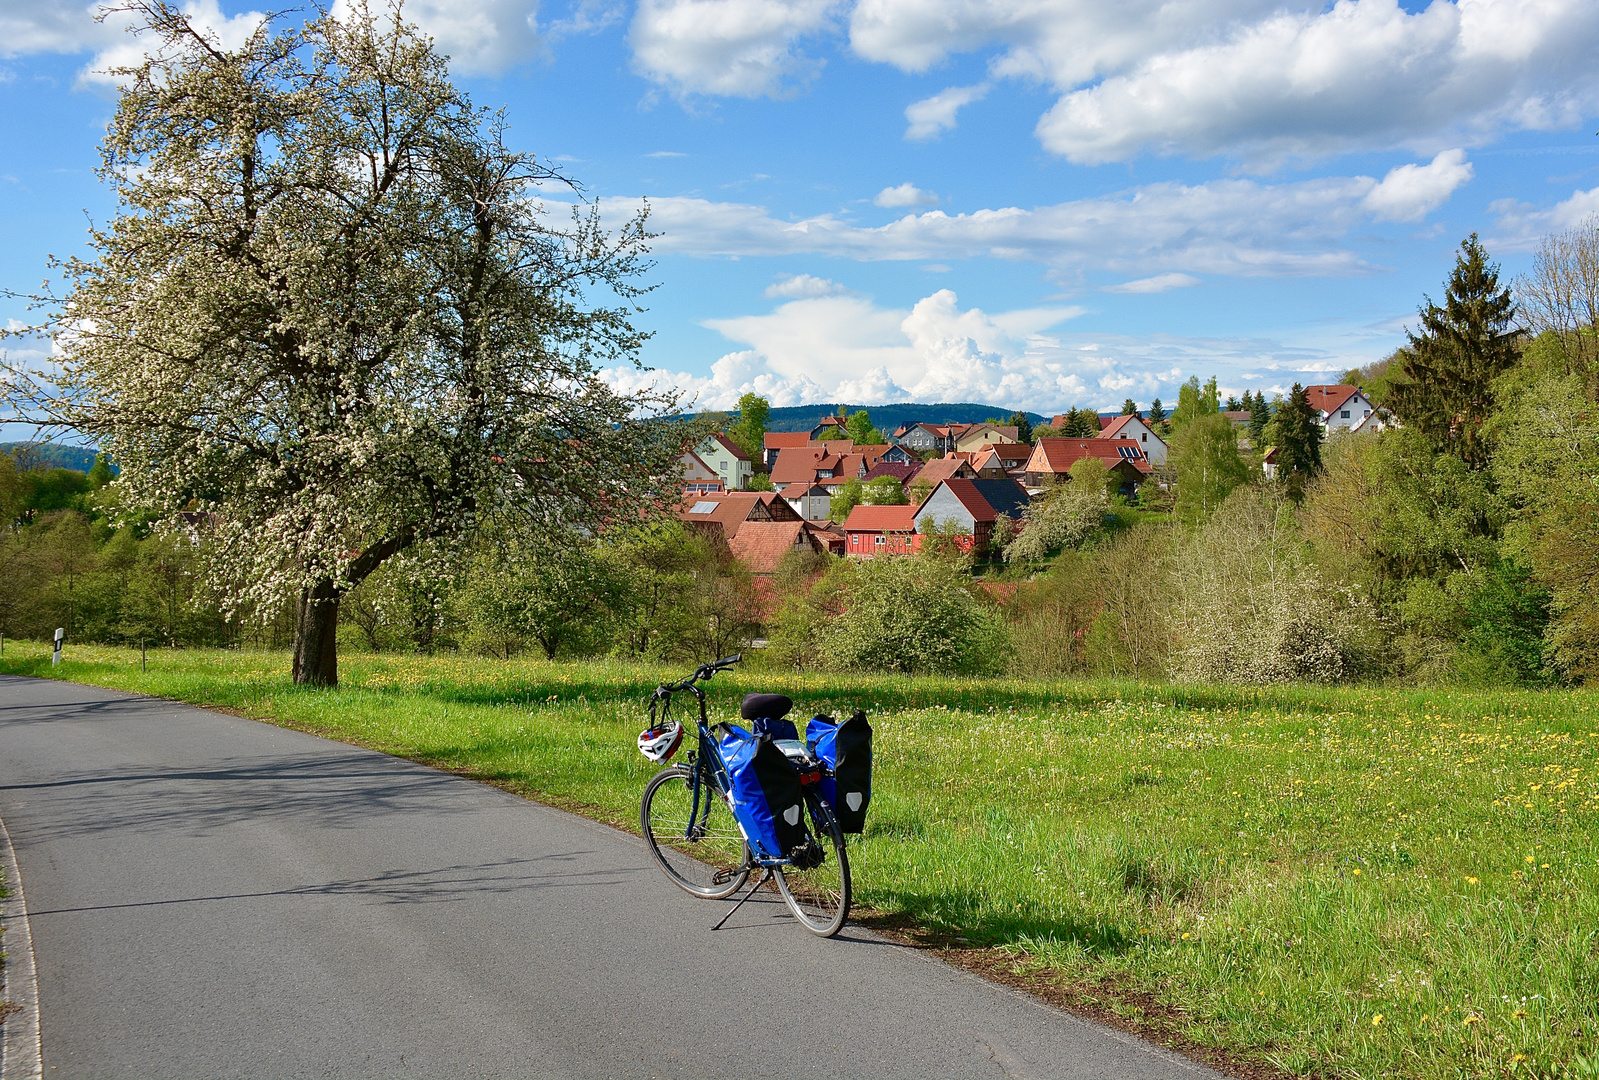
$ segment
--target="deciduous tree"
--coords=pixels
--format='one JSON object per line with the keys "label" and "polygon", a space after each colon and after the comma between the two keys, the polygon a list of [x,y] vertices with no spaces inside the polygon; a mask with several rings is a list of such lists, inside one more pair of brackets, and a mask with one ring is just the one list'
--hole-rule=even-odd
{"label": "deciduous tree", "polygon": [[[93,437],[120,464],[123,507],[155,509],[169,524],[184,507],[215,514],[205,555],[230,604],[269,610],[291,594],[299,605],[293,671],[298,683],[337,683],[335,631],[340,598],[387,560],[421,542],[461,544],[495,515],[575,526],[638,510],[680,446],[637,416],[665,402],[616,394],[597,374],[598,363],[633,360],[644,336],[630,325],[647,239],[642,216],[610,235],[591,211],[562,222],[539,195],[551,186],[569,197],[576,187],[551,165],[507,145],[503,117],[477,109],[449,79],[444,57],[391,6],[370,13],[362,0],[299,25],[273,17],[231,49],[165,0],[130,0],[147,59],[120,72],[119,103],[104,143],[101,175],[118,199],[120,213],[90,234],[91,255],[63,263],[70,288],[49,319],[63,366],[53,388],[38,374],[21,396],[25,410]],[[611,307],[589,303],[585,287],[617,299]]]}

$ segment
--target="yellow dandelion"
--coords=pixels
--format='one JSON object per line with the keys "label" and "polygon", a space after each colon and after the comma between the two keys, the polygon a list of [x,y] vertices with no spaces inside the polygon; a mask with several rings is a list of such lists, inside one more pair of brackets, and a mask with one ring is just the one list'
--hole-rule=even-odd
{"label": "yellow dandelion", "polygon": [[1526,1009],[1517,1009],[1513,1014],[1514,1018],[1520,1019],[1524,1018],[1528,1015]]}
{"label": "yellow dandelion", "polygon": [[1529,855],[1525,858],[1525,862],[1530,865],[1534,863],[1535,861],[1534,857]]}
{"label": "yellow dandelion", "polygon": [[1184,932],[1181,936],[1182,940],[1189,940],[1191,935],[1188,932]]}
{"label": "yellow dandelion", "polygon": [[1381,1026],[1384,1020],[1383,1014],[1375,1014],[1372,1020],[1372,1024],[1374,1027]]}
{"label": "yellow dandelion", "polygon": [[1362,872],[1360,868],[1356,868],[1352,871],[1354,875],[1359,876]]}
{"label": "yellow dandelion", "polygon": [[1467,876],[1465,879],[1468,884],[1475,885],[1480,884],[1480,879],[1473,876]]}
{"label": "yellow dandelion", "polygon": [[1480,1017],[1473,1015],[1468,1015],[1462,1020],[1464,1026],[1472,1026],[1480,1023]]}

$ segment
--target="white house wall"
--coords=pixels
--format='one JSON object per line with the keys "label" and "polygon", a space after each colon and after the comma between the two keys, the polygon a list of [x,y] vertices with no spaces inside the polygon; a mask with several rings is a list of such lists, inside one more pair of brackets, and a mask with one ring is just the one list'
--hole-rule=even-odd
{"label": "white house wall", "polygon": [[952,522],[970,532],[975,532],[976,521],[964,504],[945,486],[940,485],[928,498],[914,516],[914,520],[919,530],[924,521],[932,520],[942,527]]}

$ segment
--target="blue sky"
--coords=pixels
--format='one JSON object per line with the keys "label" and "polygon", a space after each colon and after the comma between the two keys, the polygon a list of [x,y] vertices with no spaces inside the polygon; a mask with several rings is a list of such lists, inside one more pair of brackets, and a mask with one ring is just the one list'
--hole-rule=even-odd
{"label": "blue sky", "polygon": [[[560,161],[611,214],[649,200],[658,237],[645,372],[611,372],[618,386],[670,383],[704,406],[725,407],[750,388],[778,403],[968,400],[1045,412],[1166,399],[1188,375],[1217,376],[1226,392],[1323,382],[1393,350],[1426,292],[1438,296],[1460,239],[1477,230],[1509,278],[1527,269],[1541,235],[1579,226],[1599,208],[1599,3],[1588,0],[1439,0],[1431,5],[1355,0],[1329,5],[1249,0],[647,0],[634,4],[589,0],[430,0],[404,9],[452,56],[452,69],[479,104],[505,107],[517,146]],[[47,0],[0,0],[0,287],[27,292],[46,275],[45,259],[80,247],[86,219],[113,211],[92,173],[114,92],[94,71],[135,47],[112,19],[96,25],[91,6]],[[203,0],[189,8],[226,38],[253,22],[255,6]],[[21,301],[0,301],[7,319],[28,318]]]}

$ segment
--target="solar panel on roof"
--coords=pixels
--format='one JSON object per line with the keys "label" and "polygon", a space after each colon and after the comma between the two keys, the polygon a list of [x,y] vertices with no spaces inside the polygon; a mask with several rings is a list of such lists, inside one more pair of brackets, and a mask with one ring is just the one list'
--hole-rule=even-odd
{"label": "solar panel on roof", "polygon": [[707,514],[715,512],[718,508],[719,504],[714,501],[701,501],[695,503],[689,512],[692,514]]}
{"label": "solar panel on roof", "polygon": [[1140,457],[1139,449],[1135,446],[1129,446],[1125,447],[1119,447],[1120,456],[1124,458],[1136,460]]}

